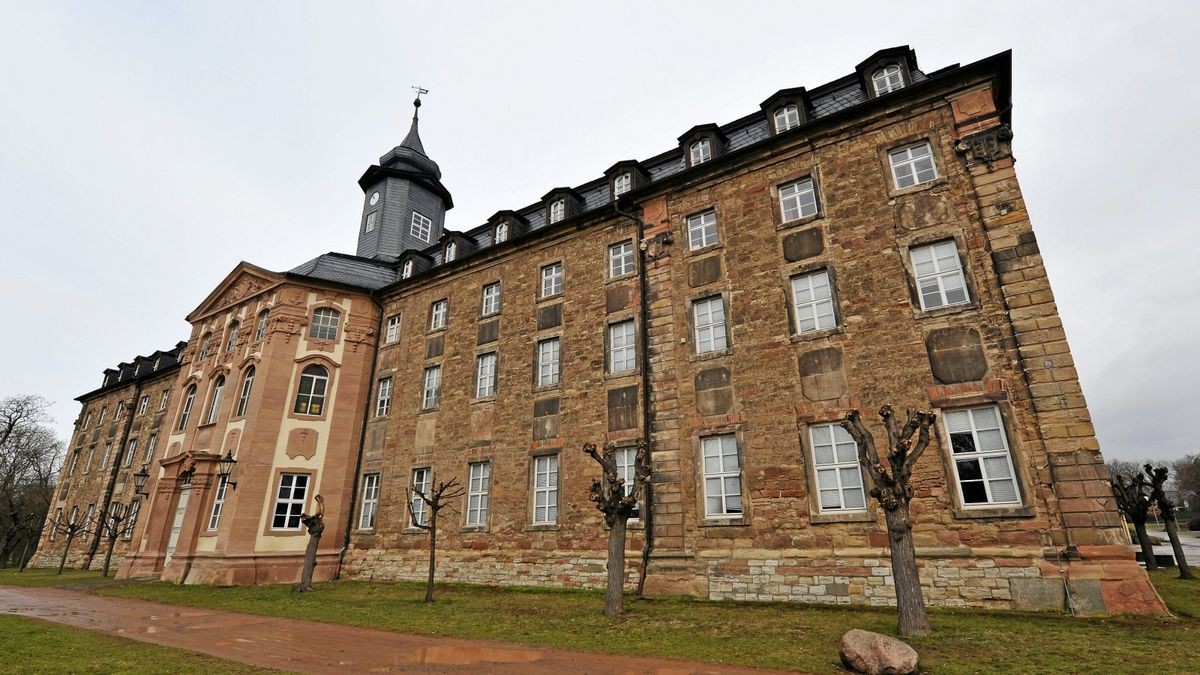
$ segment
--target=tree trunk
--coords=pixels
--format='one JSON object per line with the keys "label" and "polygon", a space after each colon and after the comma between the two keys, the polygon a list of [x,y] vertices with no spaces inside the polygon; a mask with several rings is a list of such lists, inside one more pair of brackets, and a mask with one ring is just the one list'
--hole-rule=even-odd
{"label": "tree trunk", "polygon": [[27,565],[29,560],[28,551],[28,547],[30,542],[27,538],[23,545],[20,559],[19,560],[19,572],[23,572]]}
{"label": "tree trunk", "polygon": [[1142,550],[1144,560],[1147,570],[1155,570],[1159,569],[1153,550],[1153,548],[1146,530],[1145,523],[1135,523],[1135,530],[1138,541]]}
{"label": "tree trunk", "polygon": [[618,516],[610,530],[608,544],[607,573],[607,589],[604,614],[608,617],[616,617],[622,615],[624,610],[625,552],[628,518]]}
{"label": "tree trunk", "polygon": [[107,577],[109,573],[111,559],[115,545],[116,536],[111,536],[109,539],[107,548],[103,564],[102,576]]}
{"label": "tree trunk", "polygon": [[899,624],[899,634],[904,637],[928,635],[931,631],[930,623],[925,609],[909,522],[909,506],[905,500],[894,510],[886,510],[886,519],[889,537],[891,564],[896,593]]}
{"label": "tree trunk", "polygon": [[312,584],[312,580],[316,563],[316,556],[319,543],[322,534],[318,532],[311,535],[305,551],[302,575],[297,591],[302,592],[311,590]]}
{"label": "tree trunk", "polygon": [[66,539],[57,574],[61,575],[63,572],[74,534],[68,534]]}
{"label": "tree trunk", "polygon": [[437,520],[436,511],[430,516],[430,530],[429,528],[430,540],[429,563],[427,585],[424,602],[429,603],[434,602],[434,592],[436,544]]}
{"label": "tree trunk", "polygon": [[1193,577],[1188,566],[1184,552],[1178,536],[1177,525],[1176,521],[1174,517],[1164,518],[1166,526],[1166,531],[1170,540],[1179,574],[1179,578],[1184,579],[1192,579]]}

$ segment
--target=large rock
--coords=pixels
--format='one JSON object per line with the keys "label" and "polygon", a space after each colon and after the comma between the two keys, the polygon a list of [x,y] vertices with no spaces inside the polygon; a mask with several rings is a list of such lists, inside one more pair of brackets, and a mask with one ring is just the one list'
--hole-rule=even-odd
{"label": "large rock", "polygon": [[908,675],[917,671],[918,663],[918,655],[914,649],[900,640],[876,633],[857,629],[853,629],[844,634],[840,646],[841,659],[844,666],[855,672],[871,675]]}

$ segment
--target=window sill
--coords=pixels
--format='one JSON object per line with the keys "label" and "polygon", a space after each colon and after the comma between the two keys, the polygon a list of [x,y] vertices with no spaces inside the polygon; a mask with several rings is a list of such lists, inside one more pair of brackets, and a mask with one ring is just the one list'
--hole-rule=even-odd
{"label": "window sill", "polygon": [[560,526],[556,523],[548,523],[544,524],[534,524],[526,526],[525,532],[543,532],[560,531]]}
{"label": "window sill", "polygon": [[426,335],[429,336],[447,332],[447,326],[441,326],[443,327],[433,328],[426,331]]}
{"label": "window sill", "polygon": [[724,349],[701,353],[697,354],[695,353],[688,355],[688,361],[692,362],[710,360],[732,355],[732,348],[728,347]]}
{"label": "window sill", "polygon": [[438,410],[438,406],[427,408],[422,408],[418,410],[417,414],[419,415],[432,413],[436,413]]}
{"label": "window sill", "polygon": [[562,291],[556,293],[548,295],[542,296],[539,295],[536,299],[537,304],[558,300],[562,298],[566,294]]}
{"label": "window sill", "polygon": [[740,527],[749,526],[749,521],[747,517],[743,516],[738,517],[724,518],[705,517],[702,521],[698,523],[698,527]]}
{"label": "window sill", "polygon": [[486,525],[467,525],[459,527],[459,532],[465,534],[482,534],[490,532],[490,528]]}
{"label": "window sill", "polygon": [[429,531],[418,527],[409,526],[402,529],[401,532],[402,535],[425,535]]}
{"label": "window sill", "polygon": [[626,282],[637,277],[636,268],[634,271],[618,276],[610,276],[605,279],[605,285],[617,283]]}
{"label": "window sill", "polygon": [[[710,253],[723,250],[725,248],[725,244],[721,242],[709,245],[695,249],[688,248],[686,254],[690,256],[701,256]],[[685,241],[687,236],[685,231]]]}
{"label": "window sill", "polygon": [[799,343],[813,341],[844,333],[846,328],[840,324],[834,327],[801,333],[795,333],[790,336],[791,343]]}
{"label": "window sill", "polygon": [[615,373],[607,373],[603,376],[605,381],[614,381],[627,379],[637,377],[640,373],[640,368],[636,368],[631,370],[622,371]]}
{"label": "window sill", "polygon": [[488,320],[500,317],[502,313],[502,310],[498,310],[490,313],[482,313],[478,316],[480,320]]}
{"label": "window sill", "polygon": [[853,522],[875,522],[875,515],[869,511],[865,510],[861,511],[831,512],[810,512],[810,523],[815,524],[844,523]]}
{"label": "window sill", "polygon": [[207,428],[214,427],[217,423],[216,421],[207,422],[202,424],[198,424],[196,428],[198,431]]}
{"label": "window sill", "polygon": [[562,388],[562,383],[561,382],[551,385],[535,385],[532,390],[534,394],[536,394],[553,391],[560,391]]}
{"label": "window sill", "polygon": [[955,519],[985,519],[1008,518],[1031,518],[1036,515],[1033,507],[1017,505],[1007,506],[971,507],[966,508],[957,506],[953,507],[953,515]]}
{"label": "window sill", "polygon": [[794,220],[780,223],[776,225],[776,229],[781,231],[788,230],[808,225],[816,221],[823,219],[825,215],[823,211],[819,210],[818,212],[812,215],[800,217]]}
{"label": "window sill", "polygon": [[390,418],[390,414],[384,414],[386,415],[381,415],[370,418],[370,422],[386,421]]}
{"label": "window sill", "polygon": [[476,398],[472,398],[469,403],[470,405],[483,404],[495,403],[497,399],[497,395],[492,395],[483,397]]}
{"label": "window sill", "polygon": [[945,306],[932,309],[923,309],[915,308],[914,317],[918,319],[927,319],[940,317],[973,311],[977,311],[981,308],[977,302],[972,301],[958,304]]}
{"label": "window sill", "polygon": [[929,190],[936,187],[948,184],[948,178],[945,176],[940,176],[934,180],[904,188],[896,188],[892,187],[894,178],[889,176],[888,182],[889,186],[888,193],[890,199],[895,201],[895,198],[901,197],[920,192]]}

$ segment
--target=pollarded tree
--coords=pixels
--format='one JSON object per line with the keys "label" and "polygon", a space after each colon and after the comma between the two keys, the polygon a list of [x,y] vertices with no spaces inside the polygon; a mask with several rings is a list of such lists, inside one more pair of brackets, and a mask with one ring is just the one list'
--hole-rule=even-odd
{"label": "pollarded tree", "polygon": [[625,554],[628,521],[637,509],[645,484],[650,478],[650,469],[645,441],[641,440],[637,443],[633,469],[632,489],[626,490],[625,480],[619,476],[615,444],[607,443],[602,451],[598,451],[594,443],[586,443],[583,448],[602,468],[601,478],[593,480],[590,490],[590,498],[604,515],[605,522],[609,529],[607,564],[607,590],[604,614],[611,617],[622,615],[624,608]]}
{"label": "pollarded tree", "polygon": [[1174,502],[1167,497],[1163,488],[1169,473],[1167,466],[1153,468],[1149,463],[1143,467],[1150,479],[1151,497],[1157,505],[1162,516],[1169,539],[1171,543],[1180,579],[1189,579],[1193,578],[1186,560],[1183,548],[1179,539]]}
{"label": "pollarded tree", "polygon": [[103,564],[102,576],[107,577],[110,570],[111,559],[117,538],[124,529],[131,512],[130,507],[115,500],[111,505],[107,517],[103,520],[102,534],[107,540],[107,546]]}
{"label": "pollarded tree", "polygon": [[[435,484],[431,473],[428,493],[414,488],[409,488],[408,508],[413,526],[429,531],[429,563],[426,594],[423,602],[430,603],[434,602],[434,586],[436,563],[437,524],[440,511],[449,506],[449,501],[463,496],[466,492],[456,479]],[[417,498],[428,508],[427,518],[420,518],[414,508],[414,503]]]}
{"label": "pollarded tree", "polygon": [[300,583],[292,590],[296,592],[305,592],[311,590],[312,584],[312,579],[316,564],[316,558],[318,546],[325,527],[323,522],[324,508],[324,498],[319,494],[314,497],[318,507],[316,514],[301,514],[301,521],[306,527],[309,537],[305,553]]}
{"label": "pollarded tree", "polygon": [[1146,530],[1146,522],[1152,501],[1150,488],[1143,473],[1135,473],[1132,478],[1120,475],[1112,479],[1111,483],[1119,510],[1133,523],[1146,566],[1147,570],[1157,570],[1158,566],[1154,554],[1152,545]]}
{"label": "pollarded tree", "polygon": [[80,536],[90,536],[96,532],[91,522],[87,521],[79,522],[72,518],[65,522],[57,521],[52,525],[58,534],[65,535],[66,539],[64,545],[57,574],[62,575],[73,541]]}
{"label": "pollarded tree", "polygon": [[896,592],[900,636],[929,635],[931,628],[925,608],[915,555],[910,514],[910,503],[914,493],[911,481],[913,467],[930,442],[930,430],[936,418],[935,413],[924,411],[908,411],[906,424],[898,428],[892,407],[884,405],[879,412],[887,433],[888,468],[884,467],[873,436],[863,423],[858,410],[851,410],[841,424],[856,442],[860,462],[871,481],[870,493],[885,510],[893,578]]}

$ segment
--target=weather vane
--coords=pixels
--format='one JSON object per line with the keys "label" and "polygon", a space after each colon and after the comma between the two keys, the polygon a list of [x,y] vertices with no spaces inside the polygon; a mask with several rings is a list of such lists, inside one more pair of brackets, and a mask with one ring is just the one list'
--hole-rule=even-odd
{"label": "weather vane", "polygon": [[411,87],[417,94],[415,105],[420,106],[420,96],[429,93],[429,90],[421,87],[419,86],[413,86]]}

